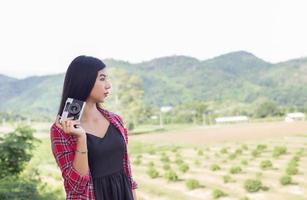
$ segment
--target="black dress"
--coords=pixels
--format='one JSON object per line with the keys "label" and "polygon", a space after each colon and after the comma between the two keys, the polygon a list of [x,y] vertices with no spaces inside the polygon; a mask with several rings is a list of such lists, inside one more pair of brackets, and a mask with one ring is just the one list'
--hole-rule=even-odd
{"label": "black dress", "polygon": [[89,133],[87,133],[87,140],[88,154],[89,166],[93,180],[95,199],[98,200],[133,200],[133,196],[130,182],[124,170],[123,165],[123,160],[125,149],[125,142],[122,135],[116,127],[110,122],[110,124],[104,137],[102,138]]}

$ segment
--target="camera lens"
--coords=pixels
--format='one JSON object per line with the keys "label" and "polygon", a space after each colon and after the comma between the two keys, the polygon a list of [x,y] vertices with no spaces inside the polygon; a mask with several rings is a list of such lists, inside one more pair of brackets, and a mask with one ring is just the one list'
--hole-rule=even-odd
{"label": "camera lens", "polygon": [[68,108],[68,112],[72,114],[76,114],[80,112],[81,108],[81,106],[77,103],[71,103]]}

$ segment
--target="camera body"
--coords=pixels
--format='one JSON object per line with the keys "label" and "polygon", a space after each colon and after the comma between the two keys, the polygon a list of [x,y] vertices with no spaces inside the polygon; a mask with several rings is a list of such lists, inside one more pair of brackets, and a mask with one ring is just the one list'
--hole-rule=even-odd
{"label": "camera body", "polygon": [[60,123],[62,123],[62,119],[66,119],[70,117],[73,117],[73,120],[80,120],[82,116],[86,102],[79,100],[71,98],[67,98],[63,111],[61,116]]}

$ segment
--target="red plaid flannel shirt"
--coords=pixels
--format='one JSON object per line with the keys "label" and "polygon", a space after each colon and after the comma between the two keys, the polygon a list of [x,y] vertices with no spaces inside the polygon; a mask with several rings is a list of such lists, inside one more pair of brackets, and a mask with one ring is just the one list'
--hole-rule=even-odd
{"label": "red plaid flannel shirt", "polygon": [[[72,164],[74,159],[75,152],[77,145],[76,146],[77,139],[75,136],[67,134],[61,129],[57,127],[55,123],[53,123],[50,129],[51,145],[53,154],[58,165],[61,171],[64,181],[64,185],[66,193],[66,200],[95,200],[93,188],[93,184],[90,169],[87,174],[82,176],[76,170]],[[129,160],[127,147],[128,143],[128,130],[124,126],[122,119],[120,116],[110,111],[104,109],[97,106],[98,110],[113,124],[118,128],[125,141],[126,147],[123,162],[124,169],[131,183],[132,190],[138,188],[138,184],[133,180],[131,170],[130,160]]]}

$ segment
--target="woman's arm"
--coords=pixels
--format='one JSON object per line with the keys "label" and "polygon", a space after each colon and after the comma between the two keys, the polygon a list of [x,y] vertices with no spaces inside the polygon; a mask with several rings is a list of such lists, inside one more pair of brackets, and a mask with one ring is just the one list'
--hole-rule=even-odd
{"label": "woman's arm", "polygon": [[73,163],[73,167],[78,171],[80,175],[86,175],[89,171],[88,161],[87,146],[87,141],[85,131],[81,126],[80,126],[76,128],[71,127],[76,124],[80,125],[79,121],[77,121],[65,120],[60,123],[59,118],[59,114],[56,119],[55,124],[57,127],[65,132],[69,133],[71,135],[75,135],[77,139],[76,154],[75,152]]}
{"label": "woman's arm", "polygon": [[[67,184],[67,190],[75,192],[81,194],[83,193],[90,178],[88,171],[86,171],[84,166],[81,166],[82,159],[86,159],[84,155],[80,155],[74,152],[74,150],[71,145],[64,136],[64,132],[54,124],[53,124],[51,128],[51,145],[53,154],[58,165],[62,173],[62,176]],[[84,144],[80,139],[78,149],[79,147],[81,151],[85,151],[81,148]]]}
{"label": "woman's arm", "polygon": [[[85,175],[89,172],[88,159],[88,154],[86,153],[81,153],[76,151],[76,153],[74,159],[73,164],[75,168],[81,175]],[[77,150],[82,151],[87,151],[87,145],[86,134],[85,136],[81,136],[77,138]]]}
{"label": "woman's arm", "polygon": [[137,200],[136,191],[135,189],[131,191],[133,191],[133,196],[134,200]]}

